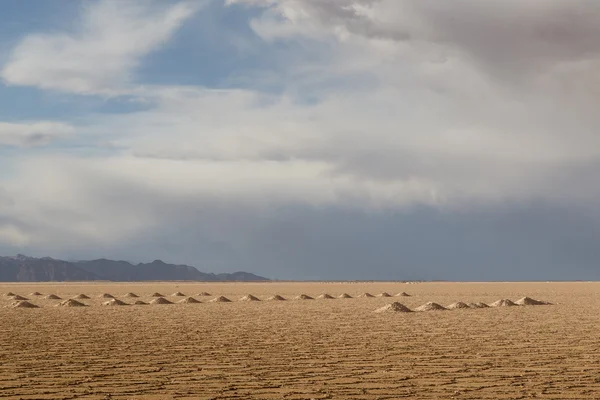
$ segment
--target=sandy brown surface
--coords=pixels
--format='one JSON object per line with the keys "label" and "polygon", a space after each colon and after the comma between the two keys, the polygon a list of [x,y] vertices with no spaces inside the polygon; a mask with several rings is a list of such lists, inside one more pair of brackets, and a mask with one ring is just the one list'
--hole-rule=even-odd
{"label": "sandy brown surface", "polygon": [[[159,283],[141,284],[0,284],[0,293],[13,292],[29,298],[40,309],[6,308],[12,301],[0,296],[0,398],[29,399],[359,399],[595,399],[600,397],[600,283],[428,283],[418,284],[384,283],[308,283],[218,284]],[[431,300],[446,306],[457,301],[490,303],[501,298],[516,299],[527,296],[556,303],[552,306],[532,306],[411,313],[373,313],[375,309],[397,300],[413,309]],[[336,297],[345,292],[354,296],[366,291],[376,294],[384,291],[394,294],[405,290],[411,297],[238,302],[241,297],[249,293],[263,299],[278,293],[289,299],[303,293],[315,297],[326,292]],[[107,292],[126,302],[151,301],[150,293],[159,292],[175,302],[185,298],[170,296],[177,290],[201,300],[202,304],[148,305],[121,307],[102,306],[100,295]],[[54,307],[61,300],[45,300],[28,294],[35,291],[57,294],[64,299],[83,292],[91,297],[86,308]],[[208,303],[219,294],[232,299],[233,303]],[[128,292],[138,293],[139,299],[123,297]],[[202,291],[210,292],[210,297],[195,296]]]}

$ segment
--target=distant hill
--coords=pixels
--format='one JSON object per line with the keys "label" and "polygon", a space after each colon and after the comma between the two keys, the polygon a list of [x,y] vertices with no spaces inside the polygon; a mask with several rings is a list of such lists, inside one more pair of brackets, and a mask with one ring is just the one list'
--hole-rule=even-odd
{"label": "distant hill", "polygon": [[268,281],[268,279],[246,272],[224,273],[217,274],[202,272],[192,266],[168,264],[160,260],[156,260],[150,263],[140,263],[135,265],[125,261],[116,261],[105,259],[72,262],[53,259],[48,257],[40,258],[29,257],[22,255],[14,257],[0,257],[0,282],[72,281],[93,281],[97,280],[120,281],[174,281],[178,280],[191,281]]}

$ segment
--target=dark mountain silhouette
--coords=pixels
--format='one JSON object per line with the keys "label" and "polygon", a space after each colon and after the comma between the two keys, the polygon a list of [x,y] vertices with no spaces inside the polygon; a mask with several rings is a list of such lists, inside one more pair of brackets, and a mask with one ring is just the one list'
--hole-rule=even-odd
{"label": "dark mountain silhouette", "polygon": [[150,281],[154,280],[163,281],[185,280],[192,281],[267,281],[268,279],[246,272],[225,273],[215,274],[202,272],[192,266],[168,264],[160,260],[156,260],[150,263],[142,263],[135,265],[125,261],[116,261],[105,259],[72,262],[53,259],[48,257],[37,258],[19,255],[15,257],[0,257],[0,281],[5,282],[64,281],[90,281],[97,280],[120,281]]}

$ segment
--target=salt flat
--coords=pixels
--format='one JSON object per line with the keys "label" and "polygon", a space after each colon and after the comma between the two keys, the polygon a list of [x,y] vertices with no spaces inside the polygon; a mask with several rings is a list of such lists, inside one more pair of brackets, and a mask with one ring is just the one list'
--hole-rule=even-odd
{"label": "salt flat", "polygon": [[[2,295],[0,302],[0,397],[19,399],[342,399],[558,399],[600,399],[600,283],[193,283],[136,283],[0,284],[0,293],[14,292],[41,308],[9,308],[14,301]],[[456,302],[489,304],[500,299],[516,300],[524,296],[555,303],[550,306],[525,306],[405,313],[373,312],[397,300],[413,310],[430,301],[446,306]],[[107,293],[127,303],[152,302],[155,291],[174,303],[124,306],[103,306]],[[89,307],[56,307],[60,302],[84,293],[91,299],[78,299]],[[406,292],[409,297],[356,297],[365,292],[373,294]],[[231,303],[209,302],[220,295],[230,299]],[[263,301],[239,301],[249,293]],[[277,293],[288,301],[264,301]],[[176,303],[191,296],[202,303]],[[304,293],[315,300],[291,300]],[[335,298],[317,299],[324,292]],[[129,292],[139,295],[138,299],[124,296]],[[354,298],[337,298],[345,292]],[[62,299],[45,299],[51,293]],[[185,296],[171,296],[178,291]],[[204,291],[211,296],[197,296]]]}

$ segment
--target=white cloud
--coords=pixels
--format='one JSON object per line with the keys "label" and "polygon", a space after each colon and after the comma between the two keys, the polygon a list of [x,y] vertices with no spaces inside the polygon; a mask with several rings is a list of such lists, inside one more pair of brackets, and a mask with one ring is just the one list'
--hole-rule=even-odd
{"label": "white cloud", "polygon": [[59,122],[49,121],[38,121],[34,122],[10,123],[4,122],[0,122],[0,146],[5,145],[21,147],[32,147],[45,145],[56,139],[64,138],[74,133],[74,129],[71,125]]}
{"label": "white cloud", "polygon": [[197,2],[181,2],[166,6],[162,3],[151,1],[121,0],[102,0],[90,4],[85,9],[78,29],[73,33],[37,33],[26,36],[13,50],[7,62],[1,70],[0,75],[7,84],[29,86],[85,94],[119,94],[132,79],[132,74],[142,58],[168,41],[185,20],[191,16],[201,3]]}

